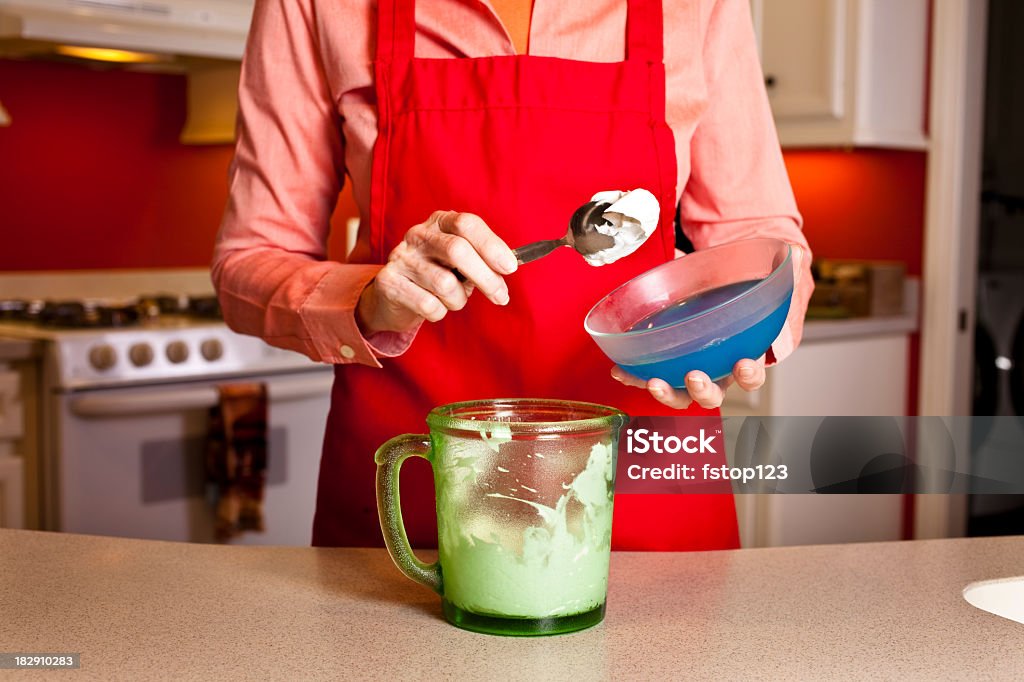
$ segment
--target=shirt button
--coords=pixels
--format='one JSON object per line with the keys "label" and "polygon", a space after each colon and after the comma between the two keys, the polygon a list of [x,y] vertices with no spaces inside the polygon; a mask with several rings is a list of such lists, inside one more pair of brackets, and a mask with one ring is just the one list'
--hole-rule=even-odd
{"label": "shirt button", "polygon": [[340,353],[344,359],[350,359],[354,358],[356,354],[354,349],[348,345],[342,345],[340,348]]}

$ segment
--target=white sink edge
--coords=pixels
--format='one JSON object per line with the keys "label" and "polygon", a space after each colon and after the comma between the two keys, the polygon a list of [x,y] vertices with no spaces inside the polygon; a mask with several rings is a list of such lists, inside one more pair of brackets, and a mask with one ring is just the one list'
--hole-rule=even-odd
{"label": "white sink edge", "polygon": [[981,610],[1017,623],[1024,625],[1024,576],[1002,578],[979,581],[968,584],[963,590],[962,594],[964,599],[971,605]]}

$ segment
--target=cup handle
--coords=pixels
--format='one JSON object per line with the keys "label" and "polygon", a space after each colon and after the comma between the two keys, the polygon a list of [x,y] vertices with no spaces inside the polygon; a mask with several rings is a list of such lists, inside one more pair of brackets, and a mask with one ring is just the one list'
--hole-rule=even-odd
{"label": "cup handle", "polygon": [[375,460],[377,465],[376,492],[379,518],[387,550],[398,568],[408,577],[440,594],[442,590],[441,570],[438,562],[427,564],[419,560],[412,551],[403,523],[399,491],[399,472],[404,461],[413,455],[428,459],[432,448],[429,436],[407,434],[390,439],[376,451]]}

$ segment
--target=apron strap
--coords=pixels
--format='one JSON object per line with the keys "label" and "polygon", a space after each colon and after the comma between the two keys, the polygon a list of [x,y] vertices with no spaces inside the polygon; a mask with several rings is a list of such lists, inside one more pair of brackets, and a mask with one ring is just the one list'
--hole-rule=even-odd
{"label": "apron strap", "polygon": [[626,60],[659,63],[663,62],[663,13],[662,0],[628,0],[628,6],[626,36]]}
{"label": "apron strap", "polygon": [[[378,61],[401,61],[413,58],[415,45],[415,0],[377,0],[378,22],[376,57]],[[662,0],[627,0],[626,59],[660,63],[663,59],[663,15]]]}
{"label": "apron strap", "polygon": [[376,59],[381,62],[394,62],[412,59],[414,55],[415,39],[415,0],[377,0],[378,21]]}

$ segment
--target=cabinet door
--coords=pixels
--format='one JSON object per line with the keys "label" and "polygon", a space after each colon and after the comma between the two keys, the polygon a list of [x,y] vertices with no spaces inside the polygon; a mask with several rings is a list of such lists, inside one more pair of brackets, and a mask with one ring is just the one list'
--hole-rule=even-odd
{"label": "cabinet door", "polygon": [[24,487],[23,464],[21,458],[12,456],[0,456],[0,528],[12,528],[17,529],[24,528],[24,500],[23,493]]}
{"label": "cabinet door", "polygon": [[762,60],[768,92],[776,119],[832,121],[842,119],[845,111],[844,100],[845,35],[847,0],[754,0],[753,15],[760,34]]}
{"label": "cabinet door", "polygon": [[[836,415],[847,416],[904,415],[906,409],[909,339],[905,334],[832,341],[804,342],[798,350],[777,367],[770,368],[765,386],[753,395],[732,389],[722,410],[728,416],[766,415],[807,417]],[[737,506],[743,547],[754,547],[898,540],[902,538],[903,500],[902,495],[796,495],[737,495]]]}
{"label": "cabinet door", "polygon": [[927,143],[924,128],[926,98],[929,0],[751,0],[752,16],[758,37],[766,84],[782,146],[787,147],[871,146],[925,150]]}
{"label": "cabinet door", "polygon": [[[24,410],[20,395],[20,378],[18,372],[11,370],[4,370],[0,365],[0,440],[14,440],[22,438],[24,431]],[[3,450],[0,446],[0,454],[3,454]]]}
{"label": "cabinet door", "polygon": [[897,335],[843,339],[805,343],[783,363],[770,370],[771,414],[781,416],[897,416],[906,414],[908,389],[908,370],[909,336]]}

